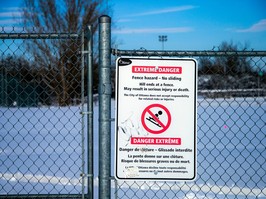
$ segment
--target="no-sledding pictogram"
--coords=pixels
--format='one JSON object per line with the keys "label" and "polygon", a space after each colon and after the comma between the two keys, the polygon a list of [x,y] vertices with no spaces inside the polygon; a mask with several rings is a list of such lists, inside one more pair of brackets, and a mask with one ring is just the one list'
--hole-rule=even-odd
{"label": "no-sledding pictogram", "polygon": [[142,113],[141,117],[141,121],[144,128],[146,130],[150,133],[157,134],[159,134],[165,132],[169,127],[171,123],[171,116],[170,112],[166,107],[161,104],[152,104],[147,107],[146,107]]}

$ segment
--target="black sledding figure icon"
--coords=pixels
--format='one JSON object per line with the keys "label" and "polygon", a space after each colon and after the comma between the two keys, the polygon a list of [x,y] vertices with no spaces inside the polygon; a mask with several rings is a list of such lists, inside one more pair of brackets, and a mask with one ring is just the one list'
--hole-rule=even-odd
{"label": "black sledding figure icon", "polygon": [[[161,127],[161,125],[157,122],[156,121],[153,117],[149,116],[150,117],[146,118],[148,121],[158,126],[159,127]],[[158,111],[159,112],[154,115],[159,119],[159,115],[162,115],[164,113],[161,111],[162,110]]]}

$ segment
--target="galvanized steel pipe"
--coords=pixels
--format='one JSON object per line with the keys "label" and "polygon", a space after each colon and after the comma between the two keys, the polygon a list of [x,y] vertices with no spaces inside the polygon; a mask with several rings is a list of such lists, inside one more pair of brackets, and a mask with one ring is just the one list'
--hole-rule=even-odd
{"label": "galvanized steel pipe", "polygon": [[99,96],[99,198],[104,199],[109,199],[111,190],[110,187],[110,179],[111,159],[111,155],[110,151],[111,145],[111,93],[112,93],[111,86],[111,72],[110,68],[111,62],[111,17],[104,15],[99,18],[99,92],[98,90]]}

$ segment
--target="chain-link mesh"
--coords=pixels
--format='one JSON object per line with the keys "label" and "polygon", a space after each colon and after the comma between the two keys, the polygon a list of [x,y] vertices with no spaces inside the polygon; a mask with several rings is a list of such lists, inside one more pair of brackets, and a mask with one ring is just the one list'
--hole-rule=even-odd
{"label": "chain-link mesh", "polygon": [[82,43],[79,35],[73,34],[42,33],[34,32],[28,34],[22,31],[18,33],[13,30],[8,30],[8,34],[3,27],[0,34],[1,38],[0,43],[0,137],[0,196],[28,196],[45,194],[68,197],[72,194],[81,194],[82,190],[82,182],[81,175],[84,164],[82,153],[83,153],[82,144],[82,130],[84,130],[82,125],[81,104],[82,89],[81,86],[81,78],[82,70],[81,57]]}
{"label": "chain-link mesh", "polygon": [[196,59],[199,65],[198,78],[198,95],[197,126],[197,176],[196,180],[192,182],[138,181],[118,181],[114,180],[112,186],[115,190],[113,194],[115,198],[127,199],[138,198],[145,199],[180,198],[266,198],[266,122],[266,102],[265,98],[266,94],[266,51],[240,51],[229,49],[222,49],[218,48],[218,50],[204,51],[188,51],[184,52],[178,51],[148,51],[144,49],[131,51],[121,50],[113,50],[113,55],[126,56],[143,56],[147,57],[158,56],[162,58],[167,57],[192,57]]}
{"label": "chain-link mesh", "polygon": [[[82,96],[81,79],[82,70],[81,39],[74,34],[39,34],[33,30],[33,34],[18,34],[13,30],[7,34],[2,27],[0,45],[0,176],[0,196],[27,197],[38,194],[38,197],[48,194],[52,197],[71,197],[75,194],[80,195],[82,191],[82,180],[80,176],[84,163],[82,159],[82,132],[85,128],[82,124],[81,103]],[[266,51],[237,51],[217,49],[217,51],[177,52],[162,52],[156,51],[150,52],[145,50],[126,52],[115,50],[116,55],[175,57],[191,56],[199,62],[198,93],[198,135],[197,144],[198,150],[197,159],[198,165],[196,182],[176,182],[112,181],[113,198],[251,198],[266,198],[266,138],[265,134],[266,130],[266,103],[265,99],[266,91]]]}

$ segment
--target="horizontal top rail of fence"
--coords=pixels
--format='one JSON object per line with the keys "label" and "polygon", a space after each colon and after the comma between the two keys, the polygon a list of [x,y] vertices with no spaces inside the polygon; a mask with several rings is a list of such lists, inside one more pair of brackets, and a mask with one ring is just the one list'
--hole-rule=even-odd
{"label": "horizontal top rail of fence", "polygon": [[0,39],[72,39],[81,38],[82,35],[81,34],[73,33],[0,33]]}
{"label": "horizontal top rail of fence", "polygon": [[161,57],[165,56],[167,57],[171,57],[178,56],[176,57],[193,56],[236,56],[234,55],[241,56],[245,56],[249,57],[250,56],[257,57],[262,56],[266,56],[266,51],[218,51],[210,50],[196,51],[192,50],[184,51],[166,51],[148,50],[144,49],[136,50],[128,50],[112,49],[112,54],[118,56],[157,56]]}

